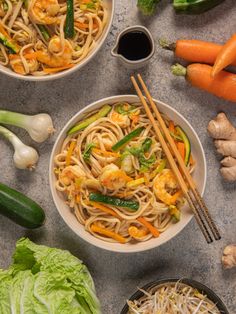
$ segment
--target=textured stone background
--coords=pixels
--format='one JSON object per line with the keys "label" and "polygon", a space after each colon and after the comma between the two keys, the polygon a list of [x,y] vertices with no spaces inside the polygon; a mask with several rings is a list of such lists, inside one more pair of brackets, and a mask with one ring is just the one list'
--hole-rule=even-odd
{"label": "textured stone background", "polygon": [[[220,157],[216,156],[212,141],[205,132],[209,120],[222,109],[229,114],[236,125],[236,107],[232,103],[228,103],[190,87],[183,79],[172,77],[169,68],[174,59],[170,53],[162,51],[157,47],[155,56],[150,65],[143,74],[154,96],[171,105],[184,115],[197,131],[205,150],[208,166],[208,178],[205,199],[218,223],[223,237],[221,241],[207,246],[193,220],[181,234],[163,246],[144,253],[129,255],[109,253],[85,243],[70,231],[59,216],[51,198],[48,181],[48,162],[53,143],[60,129],[77,111],[91,102],[104,97],[119,94],[134,93],[129,78],[129,70],[119,67],[110,54],[117,33],[125,27],[136,24],[144,24],[150,29],[157,43],[158,38],[163,37],[173,41],[178,38],[199,38],[223,43],[236,29],[235,17],[236,13],[236,0],[227,0],[220,6],[200,16],[175,16],[169,0],[163,0],[156,15],[146,19],[139,15],[136,8],[136,0],[116,0],[116,12],[112,29],[106,43],[93,61],[80,71],[64,79],[46,83],[32,83],[15,80],[0,74],[0,103],[2,108],[28,113],[48,112],[52,115],[57,131],[53,138],[37,147],[41,157],[36,171],[31,173],[15,170],[12,161],[12,149],[4,140],[0,141],[0,171],[1,181],[25,193],[37,201],[45,208],[47,216],[46,225],[40,230],[29,232],[15,225],[3,217],[0,218],[0,267],[8,267],[16,240],[23,236],[28,236],[36,242],[69,250],[87,264],[95,280],[98,293],[105,314],[118,314],[126,300],[136,288],[156,279],[168,277],[187,277],[196,279],[208,285],[225,301],[232,314],[236,314],[236,271],[222,271],[220,260],[224,245],[236,241],[236,222],[235,207],[236,201],[235,184],[227,184],[223,182],[218,171]],[[22,131],[18,133],[26,143],[33,144],[26,133]]]}

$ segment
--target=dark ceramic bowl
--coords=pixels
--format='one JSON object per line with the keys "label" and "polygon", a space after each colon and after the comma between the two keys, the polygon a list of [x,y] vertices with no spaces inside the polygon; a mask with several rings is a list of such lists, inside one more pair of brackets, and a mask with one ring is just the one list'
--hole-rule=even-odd
{"label": "dark ceramic bowl", "polygon": [[[171,283],[179,281],[182,283],[190,286],[197,289],[199,292],[207,296],[209,300],[211,300],[217,307],[221,314],[229,314],[229,313],[226,307],[219,297],[210,289],[206,286],[198,282],[191,279],[184,278],[182,279],[176,279],[170,278],[172,279],[166,279],[160,280],[150,283],[146,285],[141,289],[146,290],[147,290],[153,287],[161,285],[167,283]],[[132,301],[140,299],[144,294],[140,291],[138,290],[133,294],[129,300],[133,300]],[[122,310],[120,314],[127,314],[128,312],[128,305],[126,304]]]}

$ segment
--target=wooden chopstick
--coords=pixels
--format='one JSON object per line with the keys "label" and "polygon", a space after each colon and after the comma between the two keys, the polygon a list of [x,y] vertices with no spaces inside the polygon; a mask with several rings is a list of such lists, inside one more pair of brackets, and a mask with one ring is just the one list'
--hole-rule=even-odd
{"label": "wooden chopstick", "polygon": [[[198,207],[195,205],[194,200],[190,194],[189,191],[188,187],[183,178],[167,145],[158,125],[157,124],[145,99],[134,77],[131,77],[132,82],[141,101],[150,120],[159,139],[164,151],[166,156],[173,171],[186,198],[195,216],[197,222],[205,238],[208,243],[212,242],[212,238],[209,232],[205,223],[200,214]],[[163,122],[165,124],[158,110],[157,116],[161,117],[160,121],[158,120],[161,126],[162,126]],[[156,109],[157,109],[154,103],[150,94],[149,92],[147,95],[149,94],[153,104]],[[143,84],[142,85],[146,87],[142,79]],[[139,76],[140,80],[141,76]],[[146,90],[147,92],[147,87]]]}
{"label": "wooden chopstick", "polygon": [[176,146],[173,139],[170,134],[162,117],[148,90],[146,85],[143,80],[140,74],[138,74],[138,78],[141,85],[145,93],[160,124],[165,136],[168,141],[182,171],[183,172],[186,179],[194,196],[198,203],[201,211],[208,224],[211,231],[215,239],[216,240],[222,239],[221,238],[220,234],[214,222],[211,217],[208,209],[197,188],[195,183],[186,166]]}

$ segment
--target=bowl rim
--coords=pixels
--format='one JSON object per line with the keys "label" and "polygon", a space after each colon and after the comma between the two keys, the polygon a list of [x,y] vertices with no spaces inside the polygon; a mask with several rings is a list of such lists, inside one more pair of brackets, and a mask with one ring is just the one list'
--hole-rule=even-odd
{"label": "bowl rim", "polygon": [[[145,248],[138,247],[135,245],[127,247],[127,246],[123,244],[119,244],[115,243],[117,246],[108,247],[109,242],[104,241],[95,237],[91,235],[93,240],[88,239],[83,236],[80,231],[80,228],[72,226],[72,225],[63,213],[63,211],[59,205],[57,200],[58,196],[58,191],[56,191],[54,184],[54,177],[52,169],[54,169],[54,159],[55,153],[57,149],[58,144],[64,136],[64,133],[70,129],[71,125],[81,120],[86,112],[93,110],[96,105],[98,109],[100,105],[100,107],[105,103],[114,103],[119,102],[121,98],[126,99],[133,99],[128,101],[139,102],[140,101],[137,95],[127,94],[125,95],[119,95],[106,97],[93,102],[83,108],[76,113],[64,126],[61,130],[55,142],[51,153],[49,165],[49,182],[51,194],[56,208],[62,218],[67,226],[78,236],[85,241],[95,246],[108,251],[113,252],[130,254],[132,253],[143,252],[155,248],[164,244],[179,234],[189,223],[193,217],[193,214],[189,214],[189,216],[185,223],[177,231],[173,232],[173,235],[163,240],[161,244],[150,243],[147,240],[145,243]],[[203,175],[202,196],[205,190],[207,177],[207,167],[205,154],[200,140],[197,134],[191,125],[184,117],[184,116],[171,106],[164,103],[158,100],[154,99],[155,103],[160,104],[168,109],[178,116],[182,120],[184,121],[191,130],[199,146],[200,150],[200,154],[202,158],[203,162]],[[78,221],[78,227],[80,224]]]}
{"label": "bowl rim", "polygon": [[85,57],[82,61],[71,68],[51,75],[39,76],[32,76],[28,75],[28,76],[21,75],[12,71],[13,70],[7,71],[5,66],[1,66],[0,69],[0,74],[3,74],[13,78],[25,81],[41,82],[50,81],[56,80],[67,76],[68,75],[73,73],[82,68],[93,59],[98,52],[102,47],[104,43],[107,38],[112,26],[114,17],[115,7],[115,0],[106,0],[110,2],[111,2],[110,19],[106,26],[106,29],[101,36],[98,41],[98,43],[96,47],[92,50],[90,54]]}
{"label": "bowl rim", "polygon": [[[219,310],[221,314],[229,314],[229,312],[226,307],[226,306],[219,296],[211,289],[207,286],[196,280],[184,277],[182,278],[178,278],[172,277],[170,278],[162,279],[154,281],[151,282],[142,287],[141,289],[146,290],[152,287],[153,286],[160,286],[166,283],[175,283],[179,281],[184,284],[191,286],[196,289],[201,293],[205,293],[203,294],[207,295],[208,299],[217,305],[217,309]],[[142,291],[138,290],[136,290],[131,296],[128,300],[136,300],[142,297],[143,295]],[[128,314],[128,307],[127,302],[122,309],[120,313],[121,314]]]}

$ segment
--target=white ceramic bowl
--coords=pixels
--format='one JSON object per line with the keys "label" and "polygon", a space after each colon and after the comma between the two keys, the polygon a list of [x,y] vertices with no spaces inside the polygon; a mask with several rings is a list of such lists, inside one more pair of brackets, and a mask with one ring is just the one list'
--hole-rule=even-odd
{"label": "white ceramic bowl", "polygon": [[90,51],[90,53],[79,63],[72,68],[71,68],[67,70],[50,75],[41,76],[21,75],[16,73],[9,68],[2,65],[0,65],[0,73],[2,73],[14,78],[29,81],[48,81],[56,79],[62,78],[80,69],[88,63],[96,54],[99,51],[107,37],[111,28],[112,25],[113,15],[114,17],[115,0],[104,0],[104,2],[107,8],[108,12],[108,20],[104,30],[103,29],[103,33],[97,42],[96,47]]}
{"label": "white ceramic bowl", "polygon": [[[65,126],[60,133],[55,143],[50,160],[49,173],[50,187],[54,202],[61,216],[67,225],[80,237],[91,244],[104,249],[111,251],[126,253],[130,253],[143,251],[157,247],[163,244],[177,235],[190,221],[193,216],[188,206],[183,207],[181,220],[176,224],[171,225],[165,232],[161,234],[159,238],[154,238],[147,241],[134,244],[127,244],[111,243],[98,239],[85,230],[83,226],[78,221],[65,202],[64,195],[55,189],[54,160],[54,156],[59,153],[63,142],[69,129],[79,121],[89,112],[100,108],[105,104],[112,104],[124,101],[134,103],[139,101],[139,97],[132,95],[123,95],[106,98],[95,102],[89,105],[77,113]],[[192,150],[194,157],[197,162],[195,171],[193,176],[201,194],[204,192],[206,181],[206,161],[203,149],[199,139],[195,131],[183,116],[174,109],[167,105],[159,101],[155,101],[158,105],[159,110],[164,113],[183,128],[188,135],[192,146]]]}

